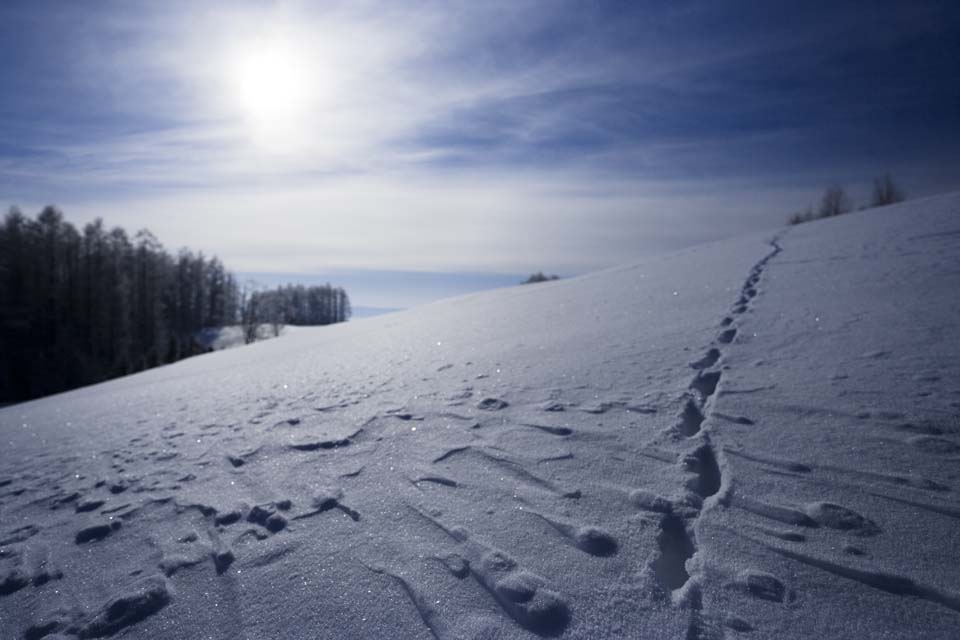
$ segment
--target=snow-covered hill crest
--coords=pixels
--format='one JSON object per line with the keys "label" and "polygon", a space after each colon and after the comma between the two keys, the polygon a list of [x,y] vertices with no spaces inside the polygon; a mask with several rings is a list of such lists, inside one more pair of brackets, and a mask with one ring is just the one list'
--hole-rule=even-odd
{"label": "snow-covered hill crest", "polygon": [[960,195],[954,194],[844,216],[784,231],[715,243],[575,279],[473,295],[345,325],[295,331],[280,339],[198,358],[0,411],[0,637],[289,638],[666,638],[953,637],[960,621],[960,575],[952,554],[960,541],[957,464],[960,450]]}

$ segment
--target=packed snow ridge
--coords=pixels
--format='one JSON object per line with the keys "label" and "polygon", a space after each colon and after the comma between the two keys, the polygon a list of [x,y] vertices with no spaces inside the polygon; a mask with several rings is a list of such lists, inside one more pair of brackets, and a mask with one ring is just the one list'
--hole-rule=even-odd
{"label": "packed snow ridge", "polygon": [[0,411],[0,637],[5,638],[591,638],[956,638],[960,624],[960,480],[960,193],[841,216],[786,231],[719,242],[583,277],[462,297],[403,312],[341,325],[291,331],[280,339],[202,357]]}

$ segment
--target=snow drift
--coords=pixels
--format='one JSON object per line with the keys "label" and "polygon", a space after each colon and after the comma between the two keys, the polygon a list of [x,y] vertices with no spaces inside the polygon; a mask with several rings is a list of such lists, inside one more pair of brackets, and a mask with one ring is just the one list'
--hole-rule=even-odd
{"label": "snow drift", "polygon": [[285,638],[663,638],[956,637],[960,622],[958,462],[960,451],[960,193],[838,217],[776,233],[719,242],[571,280],[477,294],[349,324],[294,331],[280,339],[213,354],[0,411],[0,637]]}

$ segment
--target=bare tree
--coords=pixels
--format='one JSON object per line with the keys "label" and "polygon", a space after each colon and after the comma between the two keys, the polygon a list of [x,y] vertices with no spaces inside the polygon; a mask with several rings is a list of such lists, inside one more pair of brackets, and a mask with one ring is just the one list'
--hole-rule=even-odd
{"label": "bare tree", "polygon": [[245,283],[240,295],[240,318],[245,344],[251,344],[257,340],[261,314],[260,303],[260,296],[257,291],[258,285],[254,281],[249,281]]}
{"label": "bare tree", "polygon": [[264,317],[270,324],[274,337],[278,337],[287,321],[286,301],[280,290],[268,293],[264,298]]}
{"label": "bare tree", "polygon": [[815,218],[815,215],[812,208],[808,206],[805,210],[798,211],[790,215],[787,221],[788,225],[795,225],[811,221]]}
{"label": "bare tree", "polygon": [[827,188],[823,196],[818,214],[819,217],[831,217],[849,212],[852,208],[848,197],[845,191],[841,186],[834,185]]}
{"label": "bare tree", "polygon": [[871,202],[872,206],[883,206],[903,201],[905,197],[904,193],[898,188],[889,174],[874,180],[874,184]]}

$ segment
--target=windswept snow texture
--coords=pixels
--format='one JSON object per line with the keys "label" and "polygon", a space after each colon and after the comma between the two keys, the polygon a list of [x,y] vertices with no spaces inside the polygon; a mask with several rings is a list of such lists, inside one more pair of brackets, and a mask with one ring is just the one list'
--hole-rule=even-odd
{"label": "windswept snow texture", "polygon": [[280,339],[191,359],[152,371],[0,411],[0,637],[258,638],[854,638],[956,638],[960,623],[960,482],[960,194],[833,218],[780,233],[717,243],[581,278],[473,295],[379,318],[293,333]]}

